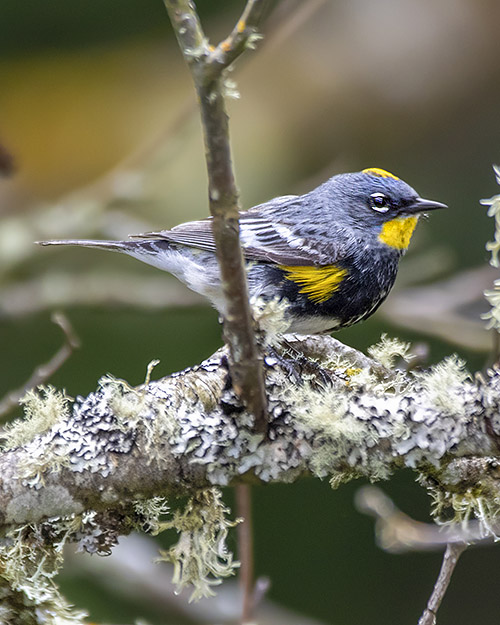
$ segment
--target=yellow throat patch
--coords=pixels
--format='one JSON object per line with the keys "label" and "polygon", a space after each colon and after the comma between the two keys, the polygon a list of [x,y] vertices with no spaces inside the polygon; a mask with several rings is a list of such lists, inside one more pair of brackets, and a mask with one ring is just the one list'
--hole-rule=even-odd
{"label": "yellow throat patch", "polygon": [[279,266],[285,273],[285,278],[294,282],[302,287],[299,292],[305,294],[313,302],[318,303],[327,301],[338,288],[343,280],[349,274],[347,270],[335,265],[322,266],[324,267],[308,266]]}
{"label": "yellow throat patch", "polygon": [[413,217],[399,218],[394,219],[383,224],[382,229],[378,237],[380,241],[393,248],[400,250],[406,249],[409,245],[412,235],[418,221],[418,217],[412,216]]}
{"label": "yellow throat patch", "polygon": [[370,174],[376,176],[384,178],[391,178],[395,180],[400,180],[398,177],[391,173],[383,169],[379,168],[370,168],[362,170],[362,173]]}

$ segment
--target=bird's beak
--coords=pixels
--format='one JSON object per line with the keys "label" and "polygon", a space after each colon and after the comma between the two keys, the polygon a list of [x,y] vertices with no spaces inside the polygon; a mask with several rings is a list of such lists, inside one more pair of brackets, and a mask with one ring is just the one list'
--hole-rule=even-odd
{"label": "bird's beak", "polygon": [[449,208],[446,204],[439,202],[418,197],[414,201],[412,204],[405,208],[405,212],[412,214],[413,213],[427,212],[428,211],[445,208]]}

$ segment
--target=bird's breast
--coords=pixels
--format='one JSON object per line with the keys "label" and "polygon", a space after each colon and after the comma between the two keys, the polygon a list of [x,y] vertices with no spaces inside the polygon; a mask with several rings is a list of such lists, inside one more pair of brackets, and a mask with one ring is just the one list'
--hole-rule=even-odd
{"label": "bird's breast", "polygon": [[395,280],[400,253],[393,248],[383,246],[379,244],[365,249],[339,263],[322,266],[282,266],[257,263],[249,270],[249,283],[252,294],[261,294],[267,297],[277,296],[288,299],[290,305],[289,313],[294,320],[294,331],[319,332],[349,325],[372,314],[388,294]]}

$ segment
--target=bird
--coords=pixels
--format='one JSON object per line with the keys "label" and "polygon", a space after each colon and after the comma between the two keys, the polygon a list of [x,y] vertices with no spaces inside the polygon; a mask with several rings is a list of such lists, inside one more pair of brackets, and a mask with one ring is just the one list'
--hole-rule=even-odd
{"label": "bird", "polygon": [[[446,204],[422,198],[412,187],[395,175],[381,168],[371,167],[358,172],[337,174],[304,195],[280,196],[241,212],[239,216],[240,240],[243,252],[250,298],[262,298],[264,302],[275,299],[285,302],[285,331],[300,334],[319,334],[335,331],[363,320],[373,314],[386,298],[395,282],[400,258],[405,254],[420,216],[436,209],[447,208]],[[171,273],[191,289],[207,298],[224,318],[226,309],[212,229],[212,216],[204,219],[180,224],[170,229],[129,236],[129,240],[60,240],[38,241],[42,245],[59,245],[80,246],[124,253],[148,264]]]}

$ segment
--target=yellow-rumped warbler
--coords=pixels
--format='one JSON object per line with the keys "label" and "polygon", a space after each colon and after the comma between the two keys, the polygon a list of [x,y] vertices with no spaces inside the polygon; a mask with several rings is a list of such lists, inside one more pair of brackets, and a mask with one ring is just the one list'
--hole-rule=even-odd
{"label": "yellow-rumped warbler", "polygon": [[[415,190],[397,177],[382,169],[370,168],[361,172],[336,175],[307,194],[278,197],[240,213],[240,236],[245,258],[250,297],[287,299],[286,318],[289,322],[288,331],[307,334],[331,331],[353,324],[370,316],[385,299],[395,281],[399,260],[406,250],[420,214],[447,205],[420,198]],[[224,301],[210,218],[181,224],[169,230],[136,235],[125,241],[60,240],[40,242],[44,245],[78,245],[122,252],[171,273],[193,290],[207,297],[224,316]]]}

